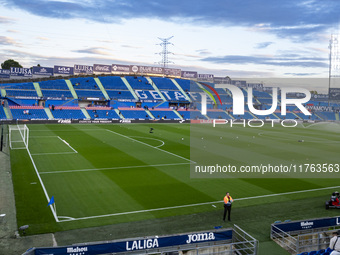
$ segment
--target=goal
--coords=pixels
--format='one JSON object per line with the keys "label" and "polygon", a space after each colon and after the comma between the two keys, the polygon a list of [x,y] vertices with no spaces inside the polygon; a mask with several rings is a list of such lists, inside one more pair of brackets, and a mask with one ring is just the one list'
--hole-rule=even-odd
{"label": "goal", "polygon": [[9,125],[9,144],[11,149],[26,149],[28,148],[29,134],[29,129],[26,125]]}

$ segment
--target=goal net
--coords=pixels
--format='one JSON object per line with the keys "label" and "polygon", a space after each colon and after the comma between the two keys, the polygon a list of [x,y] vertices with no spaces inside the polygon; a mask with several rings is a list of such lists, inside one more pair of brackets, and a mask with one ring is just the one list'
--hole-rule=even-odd
{"label": "goal net", "polygon": [[9,144],[11,149],[26,149],[28,148],[29,132],[29,128],[25,125],[10,125],[9,128]]}

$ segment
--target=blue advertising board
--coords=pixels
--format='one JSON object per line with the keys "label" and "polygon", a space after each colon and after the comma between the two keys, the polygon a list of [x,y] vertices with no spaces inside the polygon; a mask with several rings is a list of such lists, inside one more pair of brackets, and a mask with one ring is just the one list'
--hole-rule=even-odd
{"label": "blue advertising board", "polygon": [[53,68],[48,67],[44,67],[34,66],[33,69],[33,75],[51,76],[53,76]]}
{"label": "blue advertising board", "polygon": [[59,66],[55,65],[53,70],[54,72],[54,74],[67,75],[73,75],[74,73],[74,68],[72,67],[63,66]]}
{"label": "blue advertising board", "polygon": [[139,251],[150,249],[154,249],[167,247],[200,243],[230,240],[232,239],[232,230],[224,230],[217,232],[204,232],[162,237],[153,237],[145,239],[141,239],[120,241],[100,244],[86,245],[81,245],[50,248],[35,248],[35,254],[38,255],[76,255],[74,254],[90,255],[112,253]]}
{"label": "blue advertising board", "polygon": [[98,73],[111,73],[112,67],[111,65],[110,65],[94,64],[93,67],[93,72]]}
{"label": "blue advertising board", "polygon": [[340,226],[340,217],[334,217],[330,218],[325,218],[308,220],[300,221],[288,222],[273,224],[276,228],[272,228],[273,233],[274,232],[278,232],[277,228],[285,232],[298,231],[310,229],[323,228],[323,227]]}
{"label": "blue advertising board", "polygon": [[74,65],[74,74],[93,74],[93,66],[81,65]]}
{"label": "blue advertising board", "polygon": [[13,77],[11,76],[22,77],[32,77],[32,69],[28,68],[23,68],[11,67],[10,70],[10,76]]}
{"label": "blue advertising board", "polygon": [[4,69],[0,69],[0,78],[10,78],[10,70]]}

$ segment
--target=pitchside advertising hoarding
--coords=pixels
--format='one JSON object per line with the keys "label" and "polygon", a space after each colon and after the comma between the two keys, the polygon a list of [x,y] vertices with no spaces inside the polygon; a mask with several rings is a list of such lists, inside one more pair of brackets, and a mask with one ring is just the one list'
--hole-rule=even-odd
{"label": "pitchside advertising hoarding", "polygon": [[57,255],[62,254],[68,254],[73,255],[77,254],[88,255],[102,254],[128,252],[138,252],[142,253],[146,250],[164,248],[174,246],[180,246],[196,244],[208,242],[225,241],[232,240],[233,231],[230,229],[228,230],[223,230],[216,232],[202,232],[178,235],[162,237],[152,237],[145,239],[128,240],[124,241],[110,242],[102,244],[84,245],[69,246],[65,247],[47,248],[36,248],[34,252],[36,255],[51,254]]}
{"label": "pitchside advertising hoarding", "polygon": [[112,66],[110,65],[94,64],[93,67],[93,72],[96,73],[100,73],[107,74],[111,73],[111,70]]}
{"label": "pitchside advertising hoarding", "polygon": [[15,77],[13,76],[20,77],[32,77],[33,75],[32,69],[28,68],[23,68],[11,67],[10,70],[10,74],[11,78],[12,76]]}
{"label": "pitchside advertising hoarding", "polygon": [[272,233],[276,233],[279,232],[278,228],[282,231],[287,232],[297,231],[306,230],[310,229],[311,230],[319,228],[327,228],[336,226],[340,226],[340,217],[333,217],[331,218],[327,218],[315,219],[299,221],[288,222],[273,224],[272,227]]}
{"label": "pitchside advertising hoarding", "polygon": [[199,74],[195,71],[183,71],[181,72],[181,76],[182,78],[191,79],[197,79],[198,75]]}
{"label": "pitchside advertising hoarding", "polygon": [[93,74],[93,66],[81,65],[74,65],[74,74],[85,74],[89,75]]}
{"label": "pitchside advertising hoarding", "polygon": [[73,75],[74,73],[74,69],[73,67],[61,66],[55,65],[53,71],[55,76],[56,75]]}
{"label": "pitchside advertising hoarding", "polygon": [[130,73],[130,65],[113,64],[112,64],[112,73],[117,73],[126,74]]}
{"label": "pitchside advertising hoarding", "polygon": [[54,72],[53,68],[51,67],[46,67],[34,66],[33,69],[33,75],[44,76],[53,76]]}
{"label": "pitchside advertising hoarding", "polygon": [[131,73],[140,74],[162,75],[177,77],[181,77],[181,69],[166,68],[158,67],[145,66],[131,65],[130,67],[130,71]]}
{"label": "pitchside advertising hoarding", "polygon": [[6,78],[4,79],[9,78],[10,78],[10,72],[11,74],[10,70],[4,69],[0,69],[0,78]]}

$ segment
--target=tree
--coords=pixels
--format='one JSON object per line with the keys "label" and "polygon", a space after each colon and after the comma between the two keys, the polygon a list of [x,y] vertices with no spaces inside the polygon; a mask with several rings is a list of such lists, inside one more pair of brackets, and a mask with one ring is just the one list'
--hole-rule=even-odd
{"label": "tree", "polygon": [[1,68],[4,69],[10,69],[12,67],[17,67],[21,68],[23,67],[19,64],[20,63],[12,59],[7,59],[9,60],[3,61],[5,62],[1,64]]}

